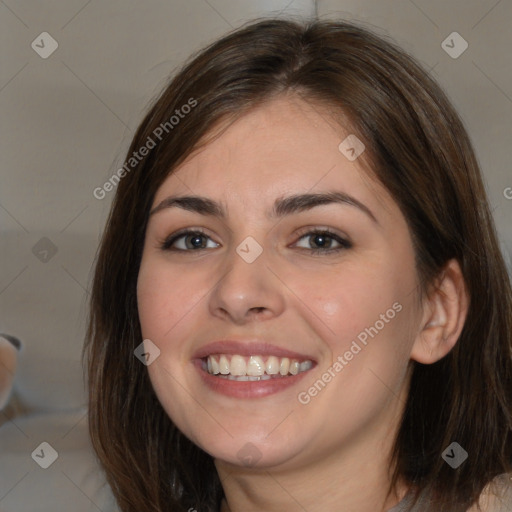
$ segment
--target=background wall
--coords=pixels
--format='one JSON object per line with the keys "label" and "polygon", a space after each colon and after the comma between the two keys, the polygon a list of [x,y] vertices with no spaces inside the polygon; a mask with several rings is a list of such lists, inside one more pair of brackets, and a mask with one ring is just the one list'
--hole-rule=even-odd
{"label": "background wall", "polygon": [[[36,497],[34,489],[46,489],[38,478],[43,476],[29,454],[49,438],[61,454],[73,448],[86,450],[85,397],[80,359],[93,261],[114,192],[99,200],[93,195],[122,163],[128,144],[149,103],[162,89],[175,68],[194,51],[251,18],[269,14],[362,20],[377,32],[394,38],[402,47],[414,54],[443,86],[465,121],[481,162],[500,237],[512,274],[512,174],[510,165],[512,141],[512,31],[512,1],[506,0],[285,0],[266,1],[196,0],[148,1],[54,0],[49,2],[2,0],[0,4],[1,63],[0,72],[1,143],[0,160],[0,331],[17,336],[23,344],[15,380],[15,393],[10,411],[0,413],[0,448],[12,455],[0,458],[0,510],[16,510],[24,496]],[[75,483],[76,499],[95,510],[85,474],[70,478],[71,468],[52,486],[74,488],[63,476]],[[53,501],[47,510],[60,510]]]}

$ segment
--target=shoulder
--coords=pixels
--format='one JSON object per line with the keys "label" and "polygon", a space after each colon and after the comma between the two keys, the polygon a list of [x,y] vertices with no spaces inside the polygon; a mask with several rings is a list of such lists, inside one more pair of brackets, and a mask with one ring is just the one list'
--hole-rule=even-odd
{"label": "shoulder", "polygon": [[504,474],[497,477],[485,487],[480,496],[479,503],[472,506],[467,512],[508,512],[512,511],[512,474]]}

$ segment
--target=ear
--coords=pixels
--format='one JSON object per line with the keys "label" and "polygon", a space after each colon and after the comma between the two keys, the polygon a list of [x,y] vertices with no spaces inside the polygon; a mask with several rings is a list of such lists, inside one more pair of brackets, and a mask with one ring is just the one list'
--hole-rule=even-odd
{"label": "ear", "polygon": [[420,329],[411,352],[411,359],[424,364],[432,364],[443,358],[455,345],[458,340],[464,325],[469,305],[469,299],[463,275],[459,263],[453,258],[446,265],[438,278],[432,291],[425,301]]}

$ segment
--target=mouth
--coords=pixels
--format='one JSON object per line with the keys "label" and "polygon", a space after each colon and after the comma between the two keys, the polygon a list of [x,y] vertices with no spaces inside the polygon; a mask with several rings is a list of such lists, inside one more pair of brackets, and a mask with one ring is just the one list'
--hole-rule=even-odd
{"label": "mouth", "polygon": [[282,391],[298,382],[318,364],[312,357],[273,346],[266,343],[254,342],[243,343],[232,341],[219,341],[205,346],[194,355],[193,363],[199,372],[203,382],[214,392],[237,398],[254,398],[267,396]]}

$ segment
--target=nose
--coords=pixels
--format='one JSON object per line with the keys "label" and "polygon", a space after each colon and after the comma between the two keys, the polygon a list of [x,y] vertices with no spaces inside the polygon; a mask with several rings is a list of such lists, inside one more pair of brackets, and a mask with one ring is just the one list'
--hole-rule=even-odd
{"label": "nose", "polygon": [[209,305],[211,314],[225,320],[229,320],[238,325],[242,325],[250,321],[262,321],[277,317],[283,312],[285,304],[285,298],[284,294],[285,288],[283,284],[268,265],[270,260],[267,256],[267,250],[265,250],[251,263],[245,260],[234,249],[227,255],[221,276],[212,290]]}

